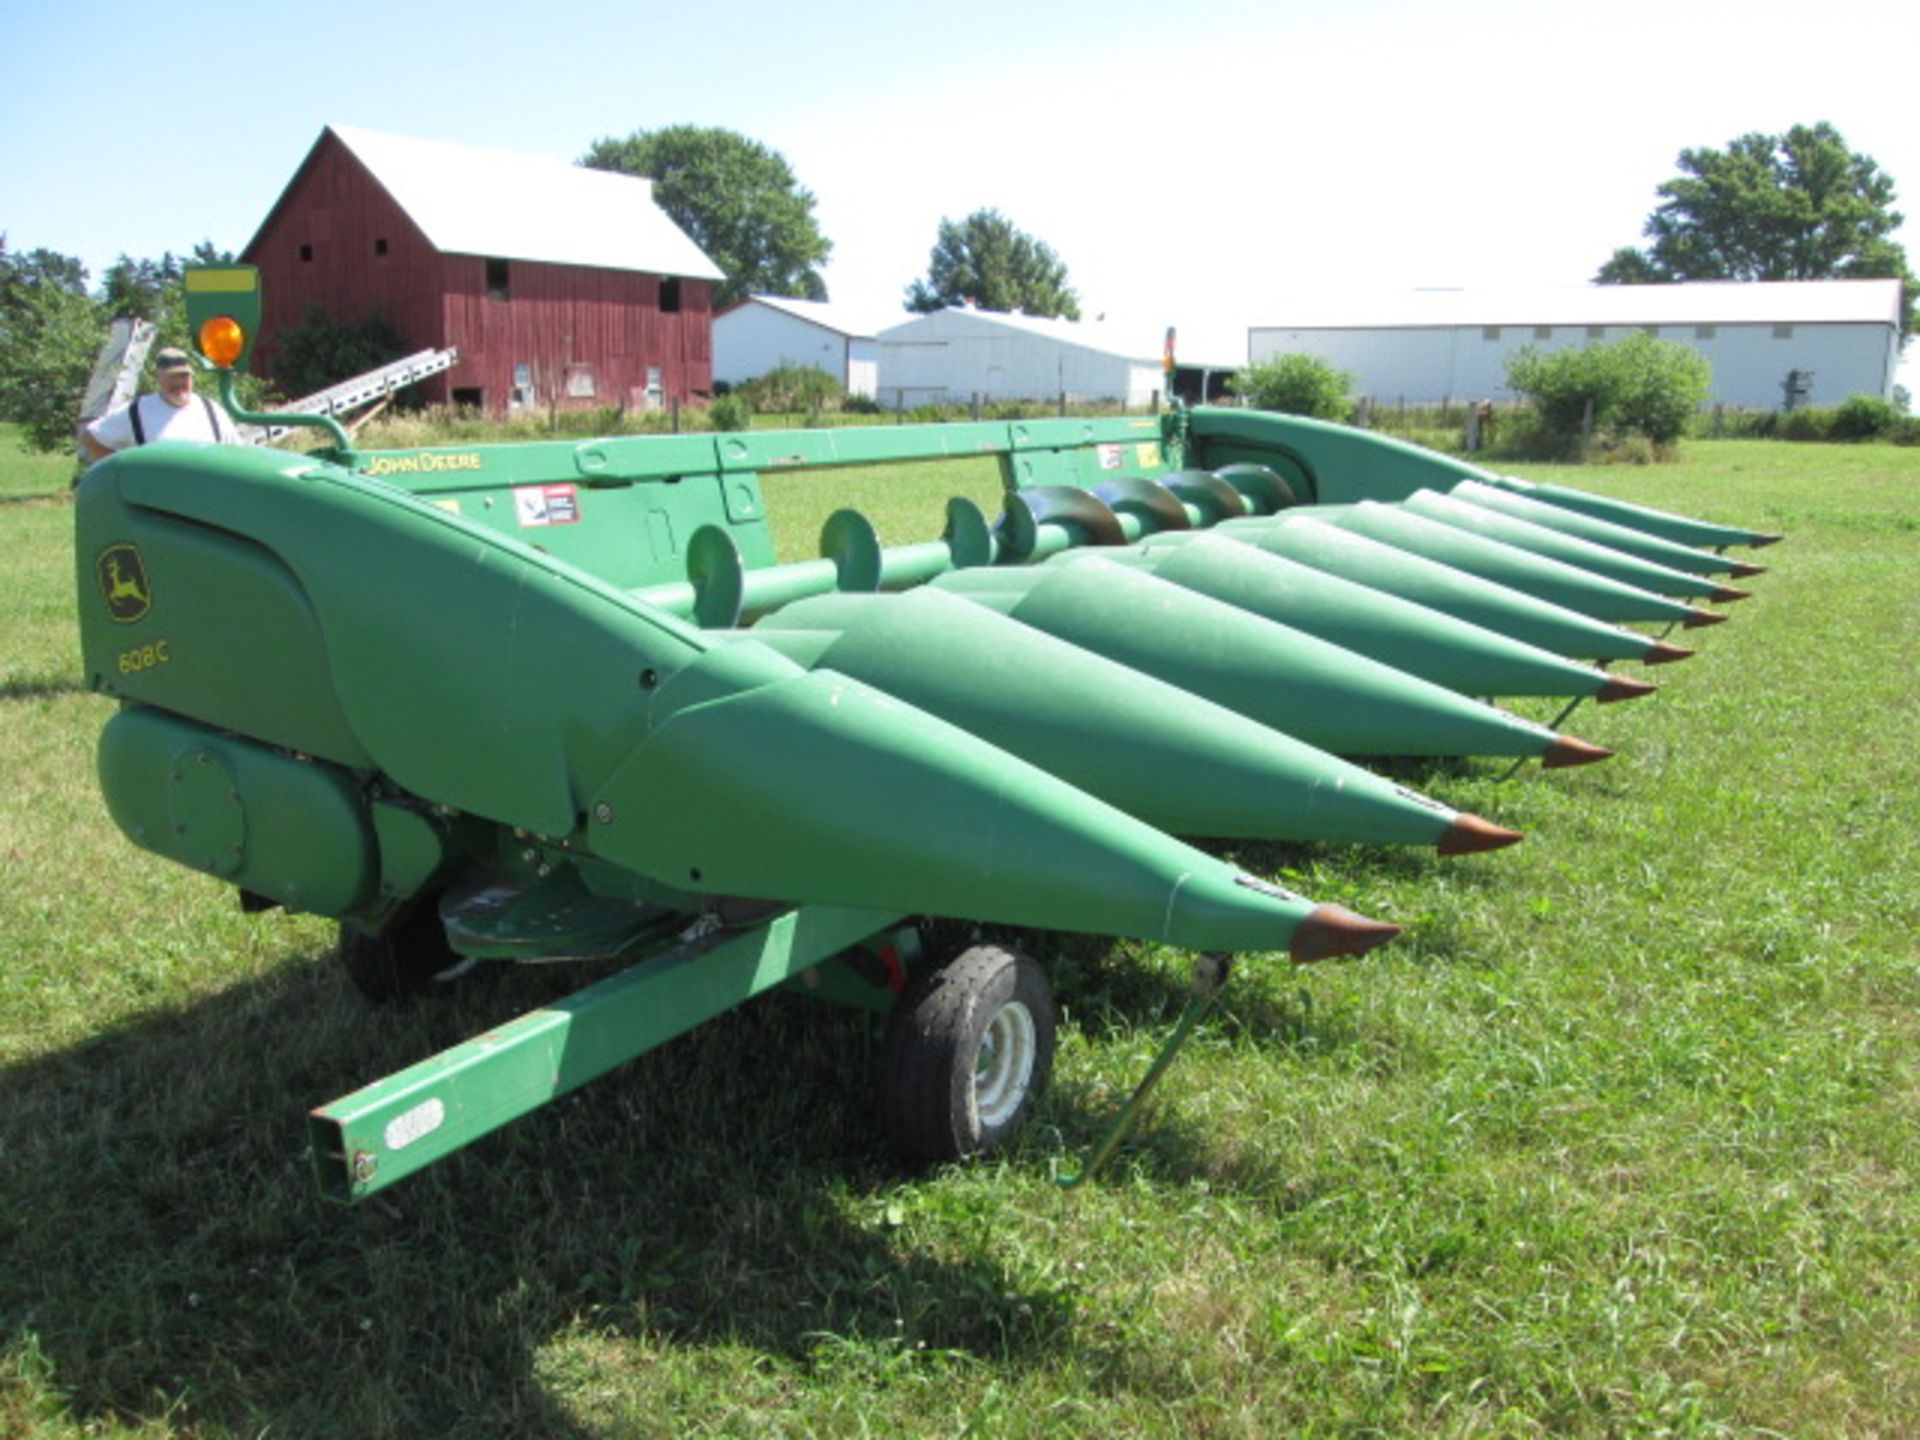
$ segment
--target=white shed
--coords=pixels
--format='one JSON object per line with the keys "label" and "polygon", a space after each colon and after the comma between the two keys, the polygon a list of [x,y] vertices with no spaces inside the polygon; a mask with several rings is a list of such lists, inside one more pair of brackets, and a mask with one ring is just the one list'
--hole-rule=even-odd
{"label": "white shed", "polygon": [[1708,282],[1509,291],[1428,291],[1321,298],[1286,307],[1270,322],[1249,327],[1249,352],[1256,363],[1286,353],[1310,353],[1355,376],[1355,390],[1382,404],[1513,398],[1505,382],[1507,359],[1525,345],[1547,350],[1619,339],[1636,331],[1688,345],[1707,357],[1713,368],[1711,402],[1757,408],[1779,408],[1790,374],[1805,382],[1800,403],[1827,405],[1860,394],[1890,397],[1899,353],[1899,282],[1895,280],[1825,280],[1786,282]]}
{"label": "white shed", "polygon": [[883,321],[845,305],[772,296],[751,296],[716,316],[713,322],[714,379],[736,385],[787,364],[807,365],[822,370],[843,384],[849,393],[873,397],[877,388],[878,348],[874,335]]}
{"label": "white shed", "polygon": [[[1151,406],[1164,387],[1164,329],[1036,317],[966,307],[921,314],[880,332],[880,400],[885,406],[905,408],[932,403],[966,403],[976,396],[986,400],[1109,402],[1140,410]],[[1238,354],[1205,354],[1181,345],[1177,358],[1181,369],[1221,378],[1244,363]]]}

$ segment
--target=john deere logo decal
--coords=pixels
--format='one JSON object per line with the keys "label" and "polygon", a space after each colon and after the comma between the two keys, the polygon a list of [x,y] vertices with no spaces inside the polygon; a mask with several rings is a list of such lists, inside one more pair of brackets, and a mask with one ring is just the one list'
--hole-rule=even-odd
{"label": "john deere logo decal", "polygon": [[138,550],[134,545],[124,543],[111,546],[101,553],[97,561],[97,572],[109,612],[116,622],[131,623],[144,618],[151,606],[149,585]]}

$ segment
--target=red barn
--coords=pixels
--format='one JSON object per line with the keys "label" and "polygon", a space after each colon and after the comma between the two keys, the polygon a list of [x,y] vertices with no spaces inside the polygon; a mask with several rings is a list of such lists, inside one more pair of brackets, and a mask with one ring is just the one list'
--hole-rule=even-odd
{"label": "red barn", "polygon": [[555,161],[331,126],[322,133],[240,257],[262,270],[265,305],[256,368],[272,377],[276,337],[317,311],[346,324],[378,314],[414,348],[458,348],[456,367],[421,384],[429,400],[474,405],[498,416],[518,407],[656,406],[705,394],[712,384],[712,289],[723,274],[653,201],[651,181]]}

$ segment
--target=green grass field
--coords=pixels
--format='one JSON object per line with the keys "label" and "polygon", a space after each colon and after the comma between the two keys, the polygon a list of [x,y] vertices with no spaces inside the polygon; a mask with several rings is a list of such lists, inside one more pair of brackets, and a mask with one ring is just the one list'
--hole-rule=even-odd
{"label": "green grass field", "polygon": [[[1749,599],[1642,703],[1577,711],[1568,729],[1619,751],[1610,764],[1501,780],[1491,762],[1414,768],[1409,783],[1530,834],[1519,848],[1456,860],[1388,850],[1247,849],[1243,864],[1409,928],[1367,959],[1306,970],[1250,958],[1110,1172],[1082,1191],[1059,1189],[1163,1038],[1183,999],[1184,956],[1081,939],[1048,944],[1066,1013],[1054,1090],[1015,1149],[992,1163],[909,1177],[886,1157],[869,1110],[869,1051],[860,1019],[780,995],[734,1012],[350,1212],[319,1201],[307,1173],[302,1112],[560,992],[578,977],[551,969],[483,974],[440,1001],[373,1010],[347,985],[320,921],[240,914],[228,889],[136,851],[108,823],[90,769],[107,704],[77,687],[67,463],[26,458],[0,440],[0,1435],[391,1436],[1902,1436],[1920,1412],[1920,771],[1920,450],[1694,442],[1675,466],[1531,474],[1788,535]],[[783,556],[800,557],[824,513],[851,499],[895,542],[930,534],[947,493],[993,494],[992,473],[960,461],[921,473],[770,480]]]}

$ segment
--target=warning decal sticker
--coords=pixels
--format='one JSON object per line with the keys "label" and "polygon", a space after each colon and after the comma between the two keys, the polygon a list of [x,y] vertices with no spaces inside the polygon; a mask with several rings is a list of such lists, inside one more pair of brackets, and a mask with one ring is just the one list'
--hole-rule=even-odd
{"label": "warning decal sticker", "polygon": [[513,492],[518,523],[524,528],[577,523],[581,517],[575,485],[569,483],[516,488]]}

